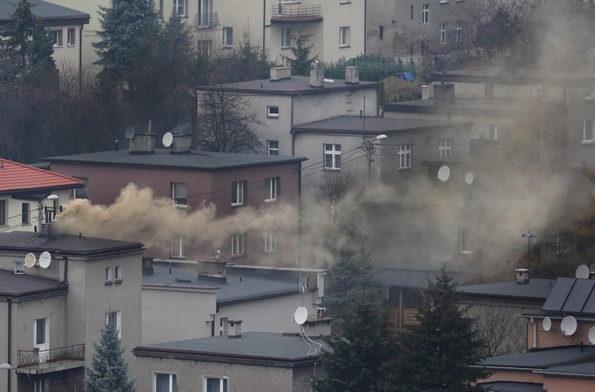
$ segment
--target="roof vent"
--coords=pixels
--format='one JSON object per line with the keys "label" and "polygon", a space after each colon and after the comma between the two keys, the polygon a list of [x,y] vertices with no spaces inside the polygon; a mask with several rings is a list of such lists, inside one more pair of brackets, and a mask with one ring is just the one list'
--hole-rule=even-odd
{"label": "roof vent", "polygon": [[228,326],[228,338],[241,338],[241,325],[243,321],[241,320],[227,320]]}
{"label": "roof vent", "polygon": [[320,88],[324,87],[324,70],[319,62],[315,62],[314,69],[310,71],[310,85],[311,87]]}
{"label": "roof vent", "polygon": [[291,67],[275,67],[270,69],[270,80],[273,82],[282,80],[287,79],[291,79]]}

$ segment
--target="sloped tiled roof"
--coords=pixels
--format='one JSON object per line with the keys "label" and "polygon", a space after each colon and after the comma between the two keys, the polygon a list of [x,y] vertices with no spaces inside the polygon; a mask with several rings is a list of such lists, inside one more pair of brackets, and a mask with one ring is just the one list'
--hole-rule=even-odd
{"label": "sloped tiled roof", "polygon": [[35,191],[41,192],[45,191],[62,189],[77,188],[84,186],[84,181],[72,177],[41,169],[31,166],[0,158],[0,194],[28,192]]}

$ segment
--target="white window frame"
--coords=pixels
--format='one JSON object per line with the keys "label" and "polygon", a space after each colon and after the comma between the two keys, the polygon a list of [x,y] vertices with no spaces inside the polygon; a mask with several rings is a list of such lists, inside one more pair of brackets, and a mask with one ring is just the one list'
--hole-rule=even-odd
{"label": "white window frame", "polygon": [[231,255],[232,257],[236,257],[243,256],[245,253],[245,234],[243,233],[234,233],[231,237]]}
{"label": "white window frame", "polygon": [[223,27],[223,47],[226,48],[232,48],[233,46],[233,27]]}
{"label": "white window frame", "polygon": [[464,227],[462,226],[460,227],[459,228],[459,251],[464,254],[473,254],[473,250],[467,248],[466,244],[468,241],[467,237],[470,230],[468,227]]}
{"label": "white window frame", "polygon": [[343,26],[339,28],[339,47],[349,47],[350,45],[350,26]]}
{"label": "white window frame", "polygon": [[54,42],[53,47],[62,47],[63,45],[63,30],[61,29],[59,30],[52,30],[52,31],[54,38]]}
{"label": "white window frame", "polygon": [[105,268],[105,283],[111,283],[113,282],[112,267],[110,266]]}
{"label": "white window frame", "polygon": [[197,25],[200,27],[210,27],[213,18],[212,11],[212,0],[198,0],[198,16]]}
{"label": "white window frame", "polygon": [[186,240],[185,236],[181,235],[177,236],[172,237],[172,253],[171,251],[172,258],[186,258]]}
{"label": "white window frame", "polygon": [[463,29],[462,23],[461,21],[457,21],[456,23],[455,21],[455,43],[462,43],[462,27]]}
{"label": "white window frame", "polygon": [[279,106],[277,105],[268,105],[267,108],[267,117],[270,118],[279,118],[280,113]]}
{"label": "white window frame", "polygon": [[162,392],[157,390],[157,377],[160,376],[167,376],[168,390],[167,392],[177,392],[177,374],[173,373],[165,372],[153,372],[153,385],[152,392]]}
{"label": "white window frame", "polygon": [[115,311],[111,311],[105,312],[105,325],[108,325],[109,319],[113,316],[115,320],[116,329],[118,334],[118,338],[121,339],[121,313],[120,309]]}
{"label": "white window frame", "polygon": [[268,155],[279,155],[279,141],[277,140],[267,140],[267,151]]}
{"label": "white window frame", "polygon": [[187,183],[175,182],[171,182],[171,196],[174,206],[178,207],[183,208],[187,207],[187,198],[188,194]]}
{"label": "white window frame", "polygon": [[323,146],[323,151],[324,159],[323,164],[325,170],[341,170],[341,145],[337,144],[325,143]]}
{"label": "white window frame", "polygon": [[24,262],[22,261],[13,261],[13,270],[14,274],[23,274],[24,272]]}
{"label": "white window frame", "polygon": [[173,0],[173,8],[175,15],[179,16],[180,17],[188,17],[188,0]]}
{"label": "white window frame", "polygon": [[441,22],[443,23],[440,23],[439,31],[440,37],[440,43],[442,44],[446,44],[446,35],[447,23],[445,22]]}
{"label": "white window frame", "polygon": [[279,233],[279,229],[271,229],[273,230],[269,230],[265,231],[264,236],[264,243],[265,252],[276,252],[278,249]]}
{"label": "white window frame", "polygon": [[438,147],[440,159],[441,158],[448,157],[452,156],[452,149],[453,139],[443,139],[439,141],[439,149]]}
{"label": "white window frame", "polygon": [[412,151],[413,147],[412,143],[407,143],[403,144],[399,144],[399,149],[398,153],[399,161],[399,169],[407,169],[411,168],[412,164]]}
{"label": "white window frame", "polygon": [[67,31],[67,46],[71,47],[75,46],[76,42],[76,29],[72,28],[68,28]]}
{"label": "white window frame", "polygon": [[498,128],[499,128],[497,124],[488,124],[487,136],[487,140],[491,140],[495,141],[498,140]]}
{"label": "white window frame", "polygon": [[[50,329],[50,318],[40,318],[34,320],[33,337],[33,347],[41,350],[45,350],[49,349],[50,337],[49,329]],[[43,326],[41,326],[43,329],[43,341],[38,340],[38,330],[43,322]]]}
{"label": "white window frame", "polygon": [[228,333],[228,325],[227,320],[228,322],[228,317],[221,317],[220,320],[220,329],[219,331],[221,336],[226,336]]}
{"label": "white window frame", "polygon": [[293,33],[291,28],[282,28],[281,31],[281,49],[287,49],[291,48],[292,41],[292,37]]}
{"label": "white window frame", "polygon": [[231,205],[234,206],[240,206],[244,205],[244,198],[245,200],[247,182],[245,181],[235,181],[233,182],[232,183],[232,196]]}
{"label": "white window frame", "polygon": [[583,122],[583,138],[582,143],[585,144],[595,143],[595,120],[593,119],[585,119]]}
{"label": "white window frame", "polygon": [[430,4],[423,4],[422,9],[422,24],[429,24],[429,16]]}
{"label": "white window frame", "polygon": [[279,196],[279,189],[280,177],[272,177],[268,178],[265,178],[265,202],[273,202],[277,200]]}
{"label": "white window frame", "polygon": [[203,391],[209,391],[208,386],[209,380],[218,380],[219,382],[219,388],[214,392],[226,392],[228,391],[228,387],[227,385],[228,381],[227,377],[207,376],[205,376],[203,382]]}
{"label": "white window frame", "polygon": [[114,281],[122,281],[122,268],[120,265],[116,265],[114,268]]}

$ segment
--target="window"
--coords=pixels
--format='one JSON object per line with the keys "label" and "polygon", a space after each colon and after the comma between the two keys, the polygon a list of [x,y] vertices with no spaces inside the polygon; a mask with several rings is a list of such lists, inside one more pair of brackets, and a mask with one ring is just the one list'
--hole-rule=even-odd
{"label": "window", "polygon": [[34,347],[41,350],[45,350],[49,348],[49,318],[42,318],[34,320]]}
{"label": "window", "polygon": [[341,168],[341,144],[324,144],[324,169],[330,169],[328,170],[337,169]]}
{"label": "window", "polygon": [[441,158],[448,157],[452,156],[452,139],[444,139],[439,141],[439,154]]}
{"label": "window", "polygon": [[173,204],[179,207],[187,207],[187,183],[171,183],[172,196]]}
{"label": "window", "polygon": [[588,119],[583,121],[583,143],[591,143],[595,142],[595,121],[591,119]]}
{"label": "window", "polygon": [[13,264],[13,270],[14,274],[23,274],[24,270],[24,262],[20,261],[14,261]]}
{"label": "window", "polygon": [[455,23],[455,42],[458,43],[462,43],[462,22],[459,21]]}
{"label": "window", "polygon": [[232,235],[231,242],[231,253],[232,257],[235,257],[244,255],[244,233],[236,233]]}
{"label": "window", "polygon": [[114,269],[114,278],[116,282],[121,282],[122,280],[122,270],[121,266],[115,266]]}
{"label": "window", "polygon": [[106,267],[105,270],[105,283],[107,284],[111,284],[112,282],[112,267]]}
{"label": "window", "polygon": [[399,147],[398,155],[399,159],[399,169],[402,169],[411,168],[412,158],[411,159],[412,153],[412,146],[411,142],[406,144],[400,144]]}
{"label": "window", "polygon": [[6,204],[7,204],[6,200],[0,200],[0,225],[7,225],[6,208]]}
{"label": "window", "polygon": [[220,335],[224,335],[226,336],[228,332],[228,324],[227,322],[228,318],[226,317],[221,317],[220,320]]}
{"label": "window", "polygon": [[489,124],[488,127],[487,135],[486,135],[488,140],[498,140],[498,125],[493,124]]}
{"label": "window", "polygon": [[187,17],[187,0],[173,0],[173,7],[174,13],[178,16],[183,17]]}
{"label": "window", "polygon": [[410,8],[410,19],[413,20],[414,20],[414,5],[411,5]]}
{"label": "window", "polygon": [[569,242],[559,236],[557,236],[556,241],[556,252],[557,254],[561,254],[568,253],[569,251]]}
{"label": "window", "polygon": [[233,27],[223,27],[223,46],[229,48],[233,47]]}
{"label": "window", "polygon": [[422,24],[429,24],[429,13],[430,5],[428,4],[424,4],[422,8]]}
{"label": "window", "polygon": [[231,205],[234,206],[240,206],[244,204],[244,200],[246,195],[247,187],[247,182],[245,181],[234,181],[236,182],[232,182],[232,198]]}
{"label": "window", "polygon": [[384,26],[379,26],[379,39],[382,40],[383,40],[384,36]]}
{"label": "window", "polygon": [[472,248],[470,237],[471,230],[469,228],[465,227],[460,227],[459,230],[459,244],[460,252],[462,253],[469,254],[473,253]]}
{"label": "window", "polygon": [[200,54],[210,58],[212,53],[212,41],[210,40],[199,40],[198,43],[198,51]]}
{"label": "window", "polygon": [[346,47],[350,45],[350,27],[340,27],[339,40],[339,46],[342,47]]}
{"label": "window", "polygon": [[177,236],[172,239],[172,257],[177,258],[182,258],[186,257],[185,248],[185,237],[181,235]]}
{"label": "window", "polygon": [[49,381],[50,381],[47,377],[46,379],[33,381],[33,392],[45,392],[50,391],[49,386]]}
{"label": "window", "polygon": [[273,229],[275,230],[271,230],[265,231],[264,239],[265,241],[265,252],[272,252],[277,251],[278,247],[278,242],[279,230],[277,229]]}
{"label": "window", "polygon": [[164,0],[159,0],[158,5],[158,13],[160,18],[163,18],[164,14]]}
{"label": "window", "polygon": [[63,33],[62,30],[52,30],[54,41],[53,47],[62,47],[63,43],[63,36],[62,38]]}
{"label": "window", "polygon": [[267,106],[267,117],[272,118],[278,118],[279,116],[279,107],[277,106]]}
{"label": "window", "polygon": [[154,373],[154,386],[155,384],[154,392],[177,392],[177,384],[176,386],[177,377],[175,374],[159,373]]}
{"label": "window", "polygon": [[268,155],[279,155],[279,142],[276,140],[268,140],[267,143],[267,147]]}
{"label": "window", "polygon": [[446,44],[446,33],[447,23],[440,23],[440,27],[439,31],[440,35],[440,43],[442,44]]}
{"label": "window", "polygon": [[205,386],[204,390],[207,392],[227,392],[227,379],[225,378],[216,378],[206,377],[205,380]]}
{"label": "window", "polygon": [[112,322],[115,326],[118,332],[118,338],[121,339],[121,312],[119,311],[110,311],[105,313],[105,324],[107,325]]}
{"label": "window", "polygon": [[75,177],[84,181],[84,187],[74,189],[74,198],[78,199],[83,198],[87,198],[88,182],[88,178],[82,177]]}
{"label": "window", "polygon": [[73,28],[69,28],[67,31],[67,45],[70,46],[74,46],[76,42],[76,30]]}
{"label": "window", "polygon": [[29,224],[30,222],[30,203],[22,203],[21,223],[24,224]]}
{"label": "window", "polygon": [[292,39],[291,40],[292,34],[292,29],[290,28],[283,28],[281,32],[281,48],[283,49],[287,49],[291,47],[291,43]]}
{"label": "window", "polygon": [[198,18],[197,23],[199,27],[210,27],[212,23],[212,0],[198,0]]}
{"label": "window", "polygon": [[272,178],[266,178],[265,181],[265,202],[271,202],[277,200],[279,192],[280,178],[278,177],[274,177]]}

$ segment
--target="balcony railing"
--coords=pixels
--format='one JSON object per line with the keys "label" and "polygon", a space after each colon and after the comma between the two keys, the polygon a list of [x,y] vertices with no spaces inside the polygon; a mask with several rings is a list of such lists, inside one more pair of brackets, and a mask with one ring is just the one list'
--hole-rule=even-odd
{"label": "balcony railing", "polygon": [[321,5],[289,5],[281,3],[273,6],[271,15],[271,21],[285,22],[302,21],[322,21],[322,10]]}
{"label": "balcony railing", "polygon": [[218,12],[211,13],[199,13],[195,14],[195,26],[202,29],[207,28],[213,28],[219,25],[219,21]]}
{"label": "balcony railing", "polygon": [[22,350],[18,350],[18,368],[28,368],[32,367],[37,368],[41,366],[64,361],[84,361],[85,353],[85,347],[84,343],[79,345],[76,345],[50,349],[46,350],[30,350],[32,351]]}

